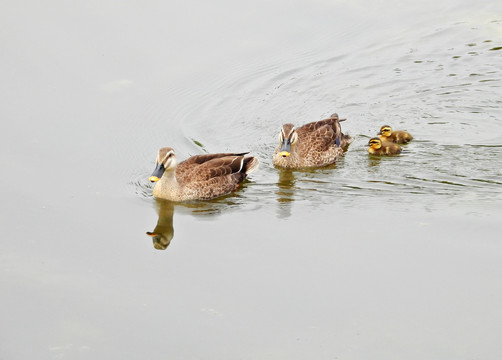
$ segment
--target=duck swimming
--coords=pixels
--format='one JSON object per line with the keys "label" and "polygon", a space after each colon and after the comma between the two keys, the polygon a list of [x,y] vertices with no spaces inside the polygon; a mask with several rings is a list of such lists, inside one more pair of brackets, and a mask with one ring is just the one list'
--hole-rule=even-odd
{"label": "duck swimming", "polygon": [[401,144],[405,144],[409,142],[413,139],[413,136],[409,133],[405,131],[399,130],[393,131],[391,126],[387,125],[385,125],[381,127],[380,131],[377,135],[384,141],[386,141]]}
{"label": "duck swimming", "polygon": [[310,167],[318,167],[328,165],[334,163],[344,153],[344,149],[354,140],[348,135],[343,134],[341,130],[340,122],[347,119],[340,119],[336,113],[326,119],[309,123],[297,128],[292,124],[288,123],[283,125],[279,134],[279,144],[274,153],[273,158],[274,165],[279,167],[292,169]]}
{"label": "duck swimming", "polygon": [[399,145],[391,142],[383,142],[380,138],[376,137],[370,139],[368,143],[369,148],[368,149],[368,153],[375,155],[395,155],[401,153],[402,149]]}
{"label": "duck swimming", "polygon": [[228,153],[210,154],[193,156],[178,164],[173,149],[169,147],[164,147],[159,150],[156,161],[156,167],[149,180],[156,183],[153,192],[153,196],[173,201],[209,200],[227,194],[237,189],[246,176],[258,168],[259,162],[257,158],[249,156],[244,156],[248,153]]}

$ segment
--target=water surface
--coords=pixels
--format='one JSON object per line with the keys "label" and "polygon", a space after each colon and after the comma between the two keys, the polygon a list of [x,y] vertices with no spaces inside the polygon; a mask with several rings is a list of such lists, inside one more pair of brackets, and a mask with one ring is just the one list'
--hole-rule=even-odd
{"label": "water surface", "polygon": [[[502,66],[502,7],[494,2],[410,2],[371,4],[355,1],[260,1],[247,4],[226,1],[170,3],[122,1],[71,3],[56,1],[1,4],[2,84],[2,187],[0,262],[0,358],[4,359],[161,359],[497,359],[501,356],[502,246],[499,240],[502,192]],[[172,146],[180,159],[205,152],[250,151],[262,163],[238,191],[216,200],[178,205],[152,199],[149,178],[159,146]],[[335,113],[348,120],[341,125],[355,139],[345,156],[332,166],[306,171],[285,171],[274,168],[271,159],[280,126],[287,121],[300,125]],[[415,138],[398,157],[369,157],[366,143],[385,124],[410,131]]]}

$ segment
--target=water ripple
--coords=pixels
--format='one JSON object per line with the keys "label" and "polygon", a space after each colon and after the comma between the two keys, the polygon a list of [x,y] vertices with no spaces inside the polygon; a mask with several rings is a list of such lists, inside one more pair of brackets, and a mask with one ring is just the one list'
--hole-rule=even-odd
{"label": "water ripple", "polygon": [[[370,44],[356,52],[341,52],[334,54],[328,49],[318,49],[296,59],[264,62],[248,68],[239,67],[216,81],[210,92],[198,94],[197,105],[179,107],[178,114],[182,120],[182,150],[183,154],[228,151],[250,151],[261,160],[260,170],[252,175],[244,187],[231,196],[232,202],[241,206],[278,206],[280,217],[286,217],[295,203],[313,206],[341,201],[348,206],[360,206],[361,202],[375,206],[384,201],[391,201],[400,206],[415,202],[434,204],[438,198],[454,203],[458,201],[493,201],[502,198],[502,119],[500,86],[502,53],[499,46],[487,38],[487,34],[494,34],[502,28],[500,23],[478,24],[476,29],[468,23],[457,23],[416,33],[411,40],[397,35],[382,45]],[[347,153],[335,166],[309,171],[285,172],[274,167],[271,160],[280,126],[287,121],[299,124],[320,119],[334,112],[347,119],[342,128],[356,138]],[[385,122],[413,133],[415,140],[404,147],[403,155],[389,158],[368,157],[366,143]],[[135,182],[140,196],[147,196],[151,188],[142,182]]]}

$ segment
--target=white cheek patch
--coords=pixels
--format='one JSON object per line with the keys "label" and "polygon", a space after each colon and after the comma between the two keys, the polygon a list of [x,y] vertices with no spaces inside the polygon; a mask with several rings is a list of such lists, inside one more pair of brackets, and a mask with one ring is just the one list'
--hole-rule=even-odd
{"label": "white cheek patch", "polygon": [[298,138],[298,136],[296,132],[294,132],[291,139],[291,143],[293,143],[293,144],[297,142]]}
{"label": "white cheek patch", "polygon": [[164,157],[161,162],[158,162],[164,164],[166,160],[167,160],[170,155],[174,155],[174,150],[173,152],[172,150],[168,152]]}
{"label": "white cheek patch", "polygon": [[283,144],[282,143],[284,140],[289,138],[291,142],[296,142],[297,137],[297,133],[296,132],[295,127],[292,127],[290,131],[286,134],[284,128],[281,128],[281,131],[279,135],[279,143]]}

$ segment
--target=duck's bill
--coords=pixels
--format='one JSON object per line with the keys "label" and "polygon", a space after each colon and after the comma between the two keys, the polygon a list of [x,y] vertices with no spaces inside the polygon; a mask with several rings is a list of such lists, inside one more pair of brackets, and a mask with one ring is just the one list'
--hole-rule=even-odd
{"label": "duck's bill", "polygon": [[165,171],[163,164],[157,164],[153,172],[149,178],[150,183],[151,182],[155,182],[159,181]]}
{"label": "duck's bill", "polygon": [[282,157],[286,157],[290,156],[291,149],[291,145],[290,141],[286,139],[286,140],[283,141],[281,148],[280,154]]}

